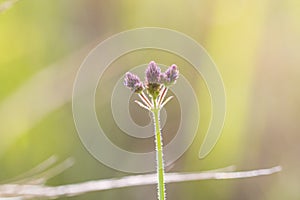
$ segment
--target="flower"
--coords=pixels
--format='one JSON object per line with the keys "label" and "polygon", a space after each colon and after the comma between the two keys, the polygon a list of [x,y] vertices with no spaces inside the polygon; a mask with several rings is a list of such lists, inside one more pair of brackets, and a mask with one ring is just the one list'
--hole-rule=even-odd
{"label": "flower", "polygon": [[161,70],[158,66],[154,61],[151,61],[148,65],[148,66],[145,72],[145,79],[144,83],[140,81],[140,78],[136,75],[129,72],[126,73],[124,81],[124,85],[131,89],[133,91],[137,93],[141,94],[146,87],[147,93],[152,97],[150,98],[157,99],[159,96],[161,91],[166,87],[168,87],[175,83],[178,78],[179,74],[179,70],[175,64],[171,65],[165,72],[161,72]]}
{"label": "flower", "polygon": [[168,82],[168,78],[166,74],[165,73],[161,73],[159,77],[159,82],[162,84],[166,84]]}
{"label": "flower", "polygon": [[148,67],[145,72],[146,76],[145,79],[145,83],[147,90],[148,94],[152,96],[153,99],[155,99],[158,97],[160,90],[161,83],[160,82],[160,78],[161,70],[154,61],[151,61],[148,66]]}
{"label": "flower", "polygon": [[128,72],[125,74],[124,85],[126,86],[132,90],[133,91],[137,93],[140,93],[144,88],[143,84],[140,80],[140,78],[136,75],[130,72]]}
{"label": "flower", "polygon": [[160,76],[160,83],[165,84],[163,85],[169,86],[176,83],[176,79],[177,80],[179,75],[179,71],[176,65],[174,64],[172,65],[167,69],[165,73],[161,73]]}
{"label": "flower", "polygon": [[157,84],[159,83],[159,79],[161,72],[161,70],[154,61],[151,61],[148,66],[148,69],[147,67],[145,74],[146,72],[146,83],[148,84],[157,83]]}

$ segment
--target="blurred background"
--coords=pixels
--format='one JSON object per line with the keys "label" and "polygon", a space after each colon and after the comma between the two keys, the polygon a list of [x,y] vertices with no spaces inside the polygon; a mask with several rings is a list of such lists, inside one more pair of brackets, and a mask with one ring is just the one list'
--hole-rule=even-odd
{"label": "blurred background", "polygon": [[[205,159],[198,160],[198,152],[209,124],[211,104],[208,91],[202,78],[192,73],[192,67],[176,56],[165,52],[145,50],[130,54],[120,58],[108,68],[102,81],[109,85],[104,88],[100,82],[97,94],[97,112],[99,119],[107,131],[113,133],[110,138],[124,148],[135,151],[135,144],[139,151],[149,151],[153,145],[153,140],[149,139],[140,143],[122,133],[113,121],[111,116],[109,95],[113,84],[131,67],[147,63],[151,60],[167,64],[176,63],[198,92],[199,105],[201,110],[201,119],[197,137],[189,149],[168,171],[185,171],[189,172],[213,169],[234,164],[240,170],[264,168],[280,165],[284,168],[281,173],[270,176],[237,180],[217,180],[168,184],[167,189],[168,199],[223,199],[293,200],[300,199],[300,144],[300,127],[298,123],[300,116],[300,55],[300,0],[230,0],[151,1],[57,0],[21,0],[0,15],[0,180],[6,180],[30,169],[53,155],[57,155],[61,160],[72,156],[76,162],[74,166],[49,181],[49,185],[57,185],[99,179],[124,176],[128,174],[110,169],[96,160],[85,150],[78,137],[73,120],[71,102],[72,86],[81,63],[90,50],[109,36],[130,29],[148,26],[162,27],[177,30],[192,37],[206,49],[218,67],[223,78],[227,97],[227,113],[222,136],[213,150]],[[156,199],[156,186],[152,185],[97,192],[67,199]],[[174,117],[168,120],[166,126],[171,134],[165,136],[166,143],[172,139],[172,129],[177,127],[179,118],[176,109],[178,105],[176,100],[169,105]],[[136,117],[134,104],[130,106],[133,119],[139,124],[147,124],[149,120],[146,112],[140,112],[140,117]]]}

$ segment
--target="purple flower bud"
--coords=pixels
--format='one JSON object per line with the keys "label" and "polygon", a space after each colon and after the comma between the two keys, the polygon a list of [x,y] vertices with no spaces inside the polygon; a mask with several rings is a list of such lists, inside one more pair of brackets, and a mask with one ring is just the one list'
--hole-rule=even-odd
{"label": "purple flower bud", "polygon": [[159,80],[161,84],[165,84],[168,80],[167,75],[165,73],[161,73],[159,77]]}
{"label": "purple flower bud", "polygon": [[160,78],[160,82],[168,86],[168,85],[175,84],[177,79],[178,79],[179,73],[179,71],[176,65],[174,63],[173,65],[169,67],[166,71],[166,72],[159,76],[162,78]]}
{"label": "purple flower bud", "polygon": [[124,85],[131,89],[133,91],[137,93],[141,92],[144,88],[143,83],[142,83],[137,75],[130,73],[132,72],[127,72],[125,76],[124,83]]}
{"label": "purple flower bud", "polygon": [[161,72],[161,70],[154,61],[151,61],[149,64],[147,69],[146,70],[146,83],[148,84],[155,83],[159,83],[159,79]]}

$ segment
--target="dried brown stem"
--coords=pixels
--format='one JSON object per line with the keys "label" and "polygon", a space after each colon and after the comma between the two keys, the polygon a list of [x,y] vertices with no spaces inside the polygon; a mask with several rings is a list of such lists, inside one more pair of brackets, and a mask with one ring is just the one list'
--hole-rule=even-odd
{"label": "dried brown stem", "polygon": [[[146,185],[156,184],[156,174],[148,174],[146,175],[137,175],[124,177],[120,178],[100,180],[91,181],[80,183],[58,186],[53,187],[41,185],[30,185],[10,184],[0,185],[0,197],[21,197],[24,199],[29,199],[41,197],[46,198],[58,198],[64,196],[75,196],[86,193],[90,192],[106,190],[118,188]],[[268,175],[281,171],[281,166],[271,168],[255,170],[250,171],[230,172],[213,172],[213,171],[194,173],[165,173],[165,183],[171,183],[189,181],[207,180],[210,179],[232,179],[245,178]]]}

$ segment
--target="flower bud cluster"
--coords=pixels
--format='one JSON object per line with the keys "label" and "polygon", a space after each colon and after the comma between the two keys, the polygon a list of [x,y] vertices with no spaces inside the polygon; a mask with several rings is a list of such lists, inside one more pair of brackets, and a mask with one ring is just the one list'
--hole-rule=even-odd
{"label": "flower bud cluster", "polygon": [[145,73],[146,77],[145,78],[145,83],[141,82],[139,77],[129,72],[127,72],[125,76],[124,85],[131,89],[133,91],[137,93],[140,93],[146,88],[148,92],[154,99],[159,95],[161,87],[161,85],[168,87],[176,83],[176,79],[177,80],[179,75],[179,71],[176,65],[174,64],[169,67],[165,72],[161,72],[161,70],[154,61],[151,61],[148,65],[148,66]]}

